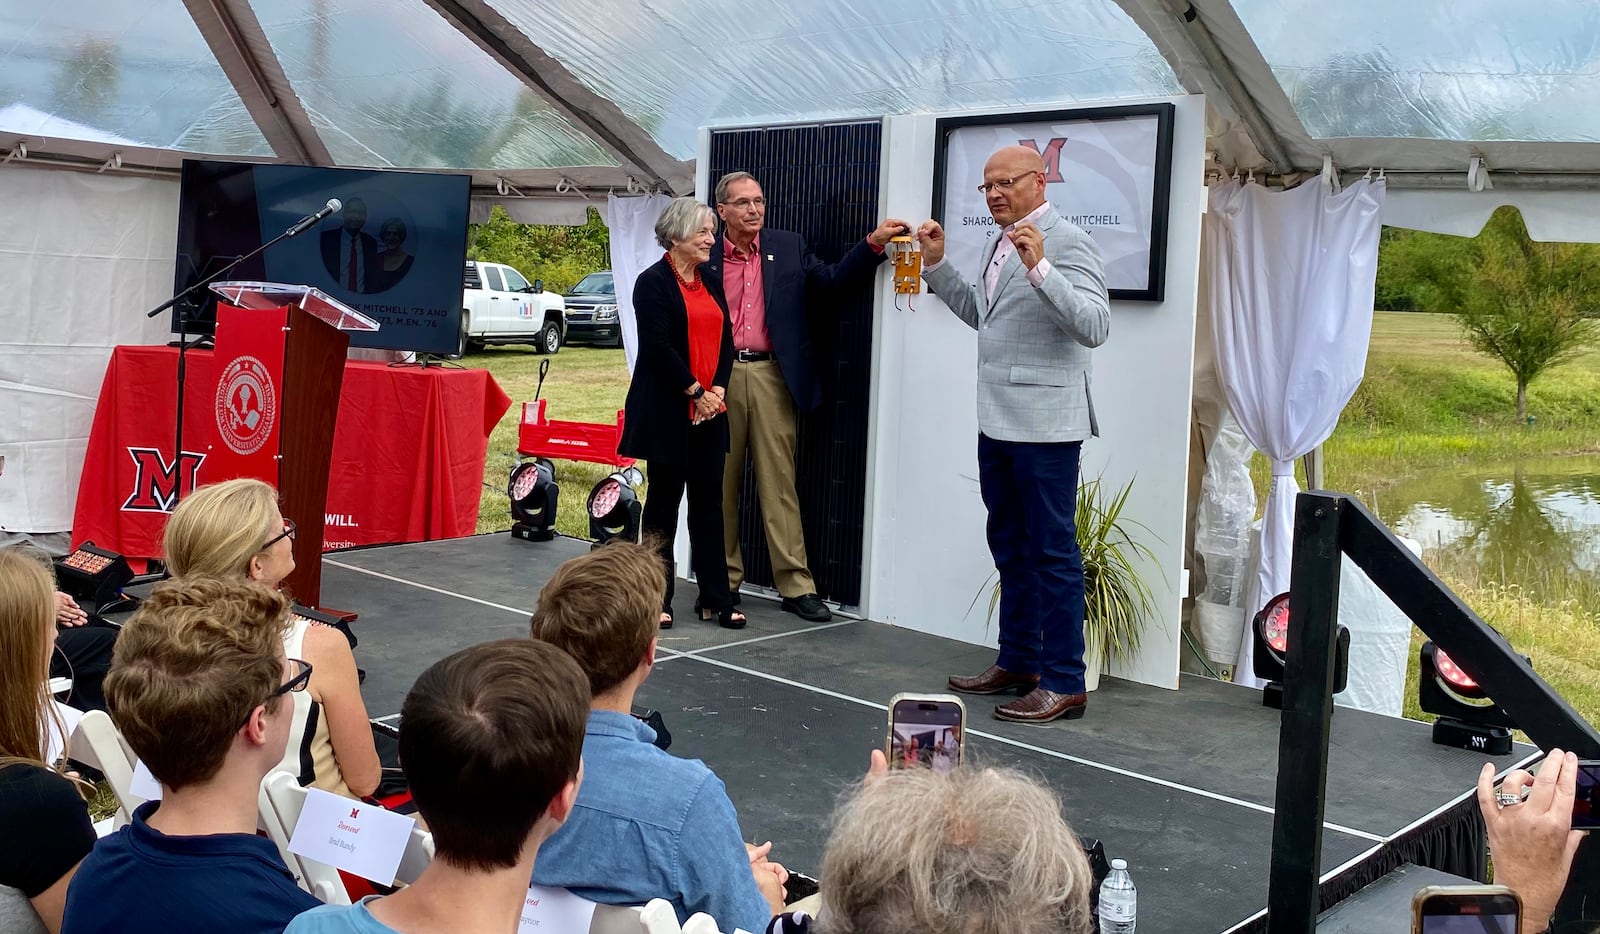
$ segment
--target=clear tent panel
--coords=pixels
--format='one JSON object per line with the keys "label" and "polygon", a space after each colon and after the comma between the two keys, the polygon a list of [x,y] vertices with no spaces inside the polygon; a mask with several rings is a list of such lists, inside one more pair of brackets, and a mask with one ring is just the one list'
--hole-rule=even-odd
{"label": "clear tent panel", "polygon": [[743,0],[610,0],[600,22],[593,0],[487,0],[491,5],[595,92],[610,99],[675,158],[694,158],[698,128],[707,125],[806,120],[1055,103],[1182,93],[1181,84],[1152,42],[1113,0],[931,0],[913,5],[836,0],[753,5]]}
{"label": "clear tent panel", "polygon": [[1503,0],[1349,0],[1334,5],[1317,0],[1233,0],[1234,8],[1294,106],[1307,131],[1316,138],[1383,137],[1476,141],[1600,141],[1600,39],[1600,5],[1591,0],[1537,0],[1531,3],[1508,3]]}
{"label": "clear tent panel", "polygon": [[253,7],[273,50],[334,160],[343,165],[433,168],[513,168],[617,165],[613,158],[421,0],[276,0]]}
{"label": "clear tent panel", "polygon": [[183,4],[174,0],[51,0],[51,2],[0,2],[0,132],[238,156],[272,156],[271,149],[237,95]]}

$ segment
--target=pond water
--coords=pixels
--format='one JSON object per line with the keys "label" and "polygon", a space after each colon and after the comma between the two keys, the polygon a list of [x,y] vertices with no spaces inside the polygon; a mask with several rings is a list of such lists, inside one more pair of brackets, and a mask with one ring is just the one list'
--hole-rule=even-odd
{"label": "pond water", "polygon": [[1600,456],[1576,456],[1448,468],[1399,482],[1377,493],[1377,514],[1398,533],[1421,542],[1426,561],[1449,578],[1467,583],[1518,585],[1535,598],[1550,601],[1575,599],[1588,611],[1600,610]]}

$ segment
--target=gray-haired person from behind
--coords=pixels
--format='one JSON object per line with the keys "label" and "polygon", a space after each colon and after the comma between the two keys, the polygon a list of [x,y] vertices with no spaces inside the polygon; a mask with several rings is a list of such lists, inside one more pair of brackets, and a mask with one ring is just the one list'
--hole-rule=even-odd
{"label": "gray-haired person from behind", "polygon": [[943,775],[922,768],[870,776],[840,803],[821,867],[821,908],[815,922],[800,922],[792,915],[776,919],[771,930],[808,930],[813,934],[1082,934],[1091,931],[1090,894],[1093,875],[1079,839],[1062,815],[1059,800],[1049,788],[1014,770],[961,768]]}

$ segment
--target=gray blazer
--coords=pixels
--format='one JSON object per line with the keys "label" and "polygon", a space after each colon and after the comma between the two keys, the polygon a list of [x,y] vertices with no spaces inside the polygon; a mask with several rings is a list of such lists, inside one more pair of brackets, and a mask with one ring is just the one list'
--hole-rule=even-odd
{"label": "gray blazer", "polygon": [[[1053,268],[1038,289],[1031,284],[1015,252],[1002,267],[993,304],[985,302],[981,275],[976,285],[970,283],[948,261],[923,275],[930,287],[964,322],[978,331],[977,415],[980,432],[995,440],[1018,442],[1077,442],[1099,433],[1091,395],[1091,349],[1106,341],[1110,324],[1108,299],[1099,253],[1089,234],[1062,218],[1051,205],[1037,223],[1044,237],[1044,253]],[[984,247],[982,269],[987,267],[997,249],[1001,232],[995,229]]]}

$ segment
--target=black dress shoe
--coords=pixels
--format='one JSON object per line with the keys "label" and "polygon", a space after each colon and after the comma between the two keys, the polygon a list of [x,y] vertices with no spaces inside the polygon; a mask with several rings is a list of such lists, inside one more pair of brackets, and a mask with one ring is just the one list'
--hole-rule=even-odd
{"label": "black dress shoe", "polygon": [[809,593],[793,598],[782,598],[781,607],[783,611],[794,613],[807,620],[817,622],[825,622],[832,619],[832,614],[816,593]]}
{"label": "black dress shoe", "polygon": [[1062,694],[1042,689],[1036,689],[1023,697],[1009,703],[997,706],[993,715],[998,719],[1028,723],[1045,723],[1059,718],[1077,719],[1085,715],[1087,704],[1087,694]]}
{"label": "black dress shoe", "polygon": [[1013,673],[1005,670],[996,665],[993,665],[977,676],[950,676],[947,683],[951,689],[962,693],[986,695],[1000,693],[1010,690],[1025,694],[1036,689],[1039,681],[1039,676]]}

